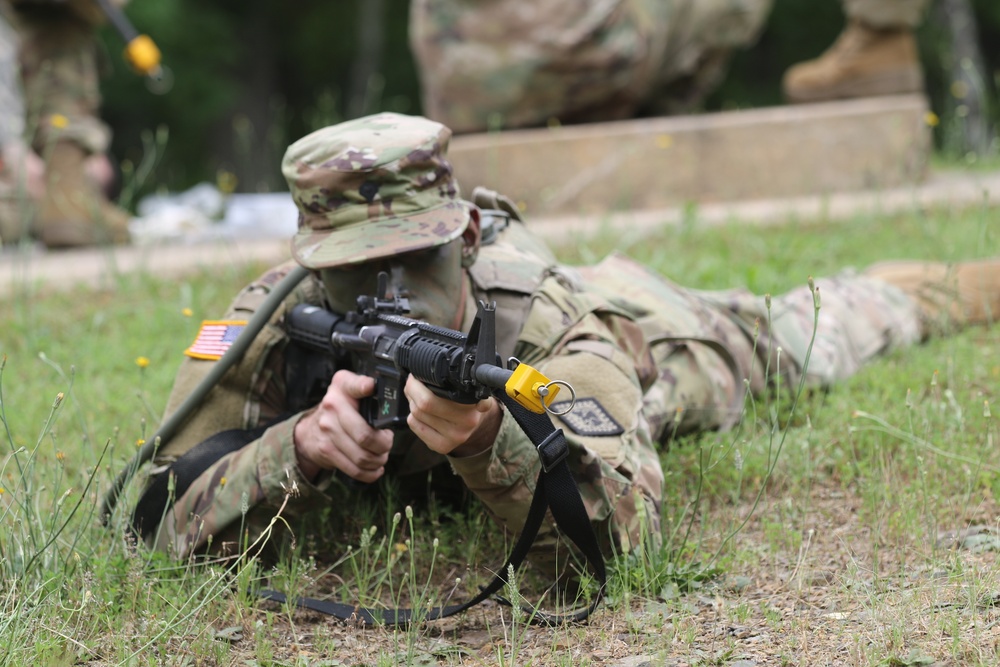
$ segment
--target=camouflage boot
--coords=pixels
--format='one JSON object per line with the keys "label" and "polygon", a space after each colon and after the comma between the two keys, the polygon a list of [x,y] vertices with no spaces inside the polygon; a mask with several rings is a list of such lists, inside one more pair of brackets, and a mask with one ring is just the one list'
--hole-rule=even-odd
{"label": "camouflage boot", "polygon": [[850,98],[919,92],[923,91],[923,77],[913,33],[908,29],[880,30],[871,28],[858,21],[851,21],[831,47],[817,59],[798,64],[786,71],[782,84],[784,95],[789,102],[801,103]]}
{"label": "camouflage boot", "polygon": [[129,239],[128,228],[129,215],[107,200],[98,187],[87,176],[84,163],[86,156],[84,150],[76,143],[64,140],[55,142],[46,155],[46,194],[39,203],[35,221],[36,235],[43,244],[50,248],[78,247],[109,243],[127,243]]}
{"label": "camouflage boot", "polygon": [[889,261],[876,264],[866,269],[865,274],[898,287],[916,301],[921,310],[923,334],[945,332],[973,324],[986,324],[1000,321],[1000,258],[950,263],[911,261]]}

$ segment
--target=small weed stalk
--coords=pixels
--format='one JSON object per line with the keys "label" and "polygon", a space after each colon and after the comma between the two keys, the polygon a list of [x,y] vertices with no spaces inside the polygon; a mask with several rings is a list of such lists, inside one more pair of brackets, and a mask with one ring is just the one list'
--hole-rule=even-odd
{"label": "small weed stalk", "polygon": [[152,177],[154,171],[165,152],[169,137],[169,129],[161,124],[155,131],[145,130],[141,135],[142,147],[142,157],[137,166],[130,161],[123,161],[121,167],[123,183],[118,205],[126,209],[130,209],[134,206],[137,195]]}
{"label": "small weed stalk", "polygon": [[[3,373],[7,363],[5,354],[0,361],[0,419],[9,451],[0,470],[0,577],[0,618],[0,643],[11,648],[0,659],[0,665],[12,664],[18,654],[35,642],[29,640],[37,631],[40,616],[47,605],[64,605],[61,592],[66,578],[74,572],[76,562],[72,556],[78,538],[68,528],[84,505],[96,475],[96,468],[84,478],[82,491],[76,493],[72,487],[63,490],[65,456],[58,450],[54,454],[57,465],[48,469],[37,465],[40,453],[48,441],[54,441],[52,430],[58,418],[65,394],[60,392],[53,401],[44,424],[31,449],[18,446],[7,414],[3,388]],[[53,476],[51,480],[44,480],[45,473]],[[107,444],[98,459],[103,460]]]}
{"label": "small weed stalk", "polygon": [[[744,383],[745,406],[743,417],[723,448],[719,439],[703,439],[692,455],[696,458],[693,485],[678,511],[671,511],[665,500],[661,513],[663,524],[660,535],[643,530],[641,542],[631,553],[618,557],[612,567],[620,586],[612,595],[627,601],[632,593],[648,599],[669,599],[681,593],[696,589],[722,572],[721,561],[726,550],[757,510],[764,497],[786,443],[789,430],[806,387],[806,376],[818,328],[818,319],[821,306],[819,290],[810,277],[809,288],[813,298],[813,324],[811,336],[799,373],[799,383],[789,400],[784,396],[781,378],[782,348],[767,349],[764,377],[771,379],[772,392],[766,393],[763,413],[766,417],[766,445],[762,473],[749,511],[732,526],[728,527],[719,542],[707,553],[706,526],[702,516],[708,490],[717,485],[712,474],[734,475],[732,497],[735,501],[742,493],[750,455],[757,436],[755,432],[747,434],[747,428],[755,429],[759,419],[758,404],[752,395],[749,380]],[[770,331],[771,298],[767,295],[765,301]],[[755,327],[754,354],[760,333],[759,322]],[[790,405],[781,409],[786,400]],[[683,445],[678,448],[683,455]]]}
{"label": "small weed stalk", "polygon": [[513,566],[508,565],[504,587],[504,595],[510,606],[511,618],[509,630],[505,627],[505,641],[507,645],[507,654],[504,656],[502,647],[497,647],[498,661],[503,667],[508,665],[512,667],[522,663],[519,658],[524,640],[526,628],[531,621],[531,617],[525,610],[525,600],[521,593],[519,580]]}

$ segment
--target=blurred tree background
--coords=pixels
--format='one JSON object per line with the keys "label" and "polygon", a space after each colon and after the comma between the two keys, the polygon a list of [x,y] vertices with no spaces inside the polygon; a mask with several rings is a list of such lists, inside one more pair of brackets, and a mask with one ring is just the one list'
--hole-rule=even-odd
{"label": "blurred tree background", "polygon": [[[312,130],[339,121],[382,110],[420,114],[419,84],[407,40],[409,0],[298,0],[293,4],[254,0],[132,0],[124,9],[139,31],[150,35],[163,51],[163,63],[173,72],[173,86],[163,95],[152,94],[120,58],[124,42],[108,25],[100,35],[107,50],[108,76],[103,82],[104,116],[115,132],[112,154],[126,167],[156,157],[156,166],[141,192],[157,189],[182,190],[202,181],[217,182],[222,175],[240,192],[284,191],[279,162],[287,145]],[[936,0],[918,36],[932,108],[941,120],[935,129],[938,151],[973,163],[997,152],[989,128],[985,144],[969,146],[969,120],[978,116],[991,127],[1000,117],[995,96],[1000,73],[1000,3],[995,0]],[[727,110],[781,104],[780,79],[787,66],[818,55],[834,41],[845,21],[837,0],[775,0],[774,10],[756,46],[736,54],[725,82],[707,101],[707,110]],[[968,35],[954,37],[954,17],[966,7],[974,21],[981,62],[967,57]],[[159,128],[166,128],[168,138],[161,145],[152,140]]]}

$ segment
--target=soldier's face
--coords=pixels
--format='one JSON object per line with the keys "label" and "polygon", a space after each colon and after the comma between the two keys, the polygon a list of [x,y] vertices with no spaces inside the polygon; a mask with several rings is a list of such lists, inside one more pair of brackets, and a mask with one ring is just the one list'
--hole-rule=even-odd
{"label": "soldier's face", "polygon": [[385,271],[389,277],[387,296],[403,296],[408,298],[410,309],[408,317],[425,321],[435,325],[456,329],[461,323],[464,300],[462,253],[465,242],[461,237],[446,244],[417,252],[408,253],[345,268],[341,267],[323,270],[321,276],[333,311],[344,313],[355,310],[357,297],[361,295],[374,295],[376,290],[376,277],[379,271]]}

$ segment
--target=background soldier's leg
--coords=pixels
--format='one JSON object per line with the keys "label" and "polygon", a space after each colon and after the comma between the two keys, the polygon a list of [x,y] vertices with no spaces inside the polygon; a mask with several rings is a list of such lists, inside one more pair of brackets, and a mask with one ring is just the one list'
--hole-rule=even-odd
{"label": "background soldier's leg", "polygon": [[857,20],[877,29],[894,29],[905,28],[912,31],[920,25],[930,4],[929,0],[842,0],[843,8],[845,13],[849,19]]}
{"label": "background soldier's leg", "polygon": [[88,158],[104,155],[110,141],[110,131],[99,118],[100,97],[97,44],[93,27],[68,12],[43,11],[36,8],[22,12],[21,30],[22,42],[20,56],[30,131],[33,135],[33,146],[46,163],[46,193],[39,205],[35,223],[38,237],[49,247],[82,246],[105,242],[127,242],[129,215],[109,201],[88,167]]}
{"label": "background soldier's leg", "polygon": [[706,97],[715,90],[727,73],[732,52],[737,49],[749,47],[755,43],[772,7],[772,0],[677,0],[671,3],[666,46],[658,69],[657,78],[647,98],[647,111],[654,114],[689,113],[700,109]]}
{"label": "background soldier's leg", "polygon": [[473,3],[454,0],[413,0],[410,17],[410,43],[420,75],[425,115],[447,125],[457,133],[483,131],[495,123],[505,128],[540,126],[554,120],[574,122],[628,118],[649,90],[660,65],[672,2],[661,0],[620,0],[613,2],[579,4],[562,0],[538,0],[528,3],[487,0]]}
{"label": "background soldier's leg", "polygon": [[843,0],[844,8],[848,21],[843,32],[833,45],[817,59],[796,65],[786,72],[783,83],[786,98],[792,102],[809,102],[836,99],[919,92],[923,90],[923,76],[913,31],[922,20],[929,0]]}

